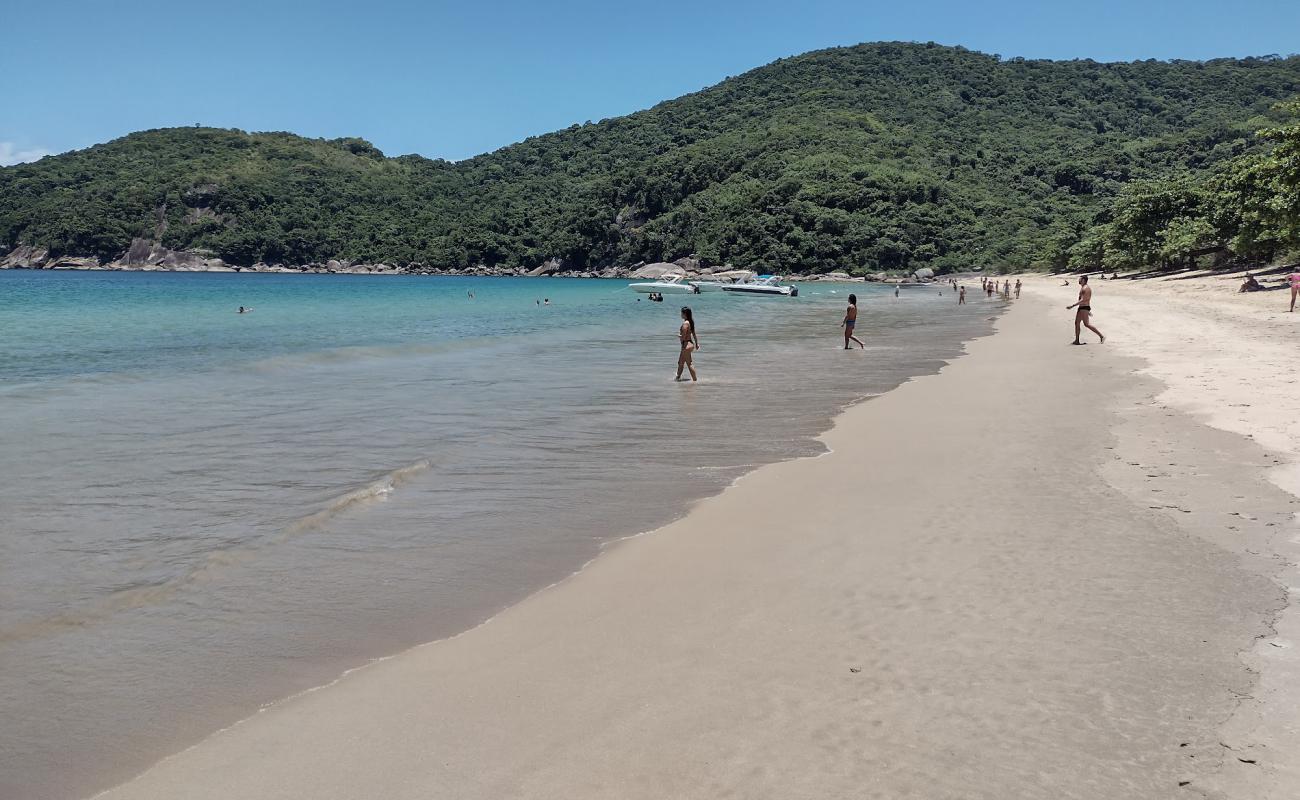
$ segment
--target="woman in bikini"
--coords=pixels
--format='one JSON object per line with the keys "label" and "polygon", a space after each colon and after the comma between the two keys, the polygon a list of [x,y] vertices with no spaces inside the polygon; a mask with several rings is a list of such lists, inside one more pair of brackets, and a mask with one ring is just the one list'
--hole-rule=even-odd
{"label": "woman in bikini", "polygon": [[858,311],[856,304],[856,294],[850,294],[848,300],[849,304],[846,310],[842,326],[844,330],[844,349],[851,349],[849,344],[850,340],[859,344],[860,348],[865,348],[863,342],[853,335]]}
{"label": "woman in bikini", "polygon": [[693,364],[693,352],[699,350],[699,343],[696,333],[692,310],[688,307],[682,307],[681,312],[682,323],[679,329],[680,351],[675,380],[681,381],[684,367],[689,370],[692,382],[697,380],[697,374]]}
{"label": "woman in bikini", "polygon": [[1289,311],[1294,312],[1298,295],[1300,295],[1300,271],[1287,276],[1287,280],[1290,285],[1291,294],[1290,299],[1290,306]]}

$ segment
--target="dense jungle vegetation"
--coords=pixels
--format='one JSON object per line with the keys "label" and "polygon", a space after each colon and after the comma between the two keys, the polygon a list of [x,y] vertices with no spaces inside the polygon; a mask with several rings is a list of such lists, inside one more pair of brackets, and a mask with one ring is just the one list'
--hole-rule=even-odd
{"label": "dense jungle vegetation", "polygon": [[572,269],[697,255],[707,262],[790,271],[1004,268],[1120,268],[1185,264],[1196,258],[1269,260],[1300,244],[1300,106],[1278,105],[1300,94],[1300,57],[1118,63],[1009,59],[931,44],[879,43],[827,50],[784,59],[642,112],[561,130],[458,163],[384,154],[362,139],[316,140],[291,135],[202,128],[157,129],[0,171],[0,245],[35,244],[60,254],[118,258],[134,237],[155,238],[170,248],[207,250],[234,264],[315,262],[333,258],[454,268],[478,264],[531,267],[555,256]]}

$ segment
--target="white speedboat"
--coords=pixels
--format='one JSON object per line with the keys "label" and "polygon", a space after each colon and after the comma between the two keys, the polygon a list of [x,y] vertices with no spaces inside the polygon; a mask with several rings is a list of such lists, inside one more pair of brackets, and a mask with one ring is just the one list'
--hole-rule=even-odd
{"label": "white speedboat", "polygon": [[780,276],[768,275],[760,275],[739,283],[721,286],[723,291],[741,294],[780,296],[794,297],[798,295],[798,288],[794,286],[786,286],[780,285]]}
{"label": "white speedboat", "polygon": [[690,284],[696,287],[698,291],[703,292],[721,291],[730,284],[717,281],[690,281]]}
{"label": "white speedboat", "polygon": [[693,285],[684,281],[684,275],[667,275],[657,281],[629,284],[629,288],[641,293],[678,294],[692,294],[699,293],[699,289]]}

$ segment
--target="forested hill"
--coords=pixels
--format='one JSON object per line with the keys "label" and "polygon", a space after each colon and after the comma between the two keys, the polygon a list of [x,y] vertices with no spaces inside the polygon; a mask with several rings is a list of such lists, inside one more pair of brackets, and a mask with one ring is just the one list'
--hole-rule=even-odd
{"label": "forested hill", "polygon": [[1105,64],[1008,59],[938,45],[883,43],[820,51],[782,60],[630,116],[572,127],[458,163],[407,156],[388,158],[362,139],[325,140],[204,128],[155,129],[34,163],[0,169],[0,246],[39,245],[61,254],[119,258],[135,236],[156,239],[172,249],[206,249],[234,264],[315,262],[333,258],[446,267],[478,264],[532,267],[554,256],[574,267],[666,260],[694,253],[707,262],[806,271],[1061,265],[1098,224],[1108,223],[1113,199],[1134,179],[1206,174],[1270,145],[1253,132],[1280,119],[1272,105],[1300,93],[1300,57]]}

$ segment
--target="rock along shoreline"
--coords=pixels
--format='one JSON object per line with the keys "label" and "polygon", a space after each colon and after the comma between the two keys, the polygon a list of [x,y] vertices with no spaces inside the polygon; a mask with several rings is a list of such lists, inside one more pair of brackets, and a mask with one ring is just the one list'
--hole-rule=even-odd
{"label": "rock along shoreline", "polygon": [[[675,274],[688,278],[731,277],[742,270],[730,264],[706,266],[694,256],[680,258],[671,262],[639,263],[628,266],[610,266],[597,269],[573,269],[562,260],[553,258],[532,269],[482,265],[463,268],[443,268],[421,264],[363,263],[338,259],[294,265],[257,263],[250,266],[232,265],[208,253],[172,250],[143,239],[135,239],[122,257],[105,262],[94,256],[52,256],[46,248],[22,244],[0,258],[0,269],[78,271],[237,272],[250,273],[298,274],[421,275],[491,277],[551,277],[629,279],[654,279]],[[853,277],[843,271],[810,274],[791,273],[784,276],[792,280],[861,281],[886,281],[898,278],[882,272],[863,277]]]}

